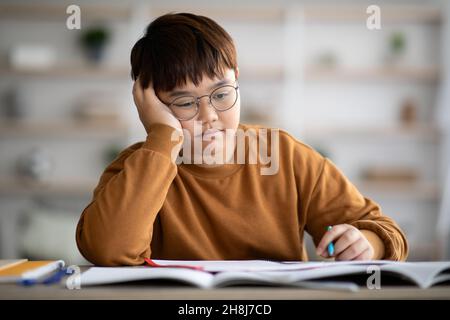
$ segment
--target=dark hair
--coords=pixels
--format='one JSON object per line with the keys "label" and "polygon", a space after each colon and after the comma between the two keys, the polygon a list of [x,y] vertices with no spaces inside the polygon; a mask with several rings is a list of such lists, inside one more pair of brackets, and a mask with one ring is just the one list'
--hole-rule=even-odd
{"label": "dark hair", "polygon": [[196,85],[200,83],[204,74],[210,78],[223,77],[225,69],[237,70],[237,63],[236,50],[232,38],[224,29],[211,19],[206,17],[188,13],[170,13],[159,17],[149,24],[143,37],[136,42],[131,51],[131,76],[134,81],[139,77],[144,89],[152,83],[156,92],[172,90],[176,87],[185,85],[189,79]]}

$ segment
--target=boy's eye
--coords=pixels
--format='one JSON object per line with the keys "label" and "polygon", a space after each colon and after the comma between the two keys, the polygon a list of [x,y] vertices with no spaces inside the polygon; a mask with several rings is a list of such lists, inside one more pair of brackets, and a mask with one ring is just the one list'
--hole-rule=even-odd
{"label": "boy's eye", "polygon": [[185,108],[193,106],[193,103],[185,103],[183,104],[176,104],[176,107],[180,107]]}
{"label": "boy's eye", "polygon": [[195,101],[191,100],[188,101],[184,100],[178,101],[178,100],[173,103],[173,106],[181,108],[189,108],[194,106],[195,105]]}
{"label": "boy's eye", "polygon": [[218,101],[223,100],[228,96],[228,92],[222,92],[214,94],[213,99],[218,100]]}

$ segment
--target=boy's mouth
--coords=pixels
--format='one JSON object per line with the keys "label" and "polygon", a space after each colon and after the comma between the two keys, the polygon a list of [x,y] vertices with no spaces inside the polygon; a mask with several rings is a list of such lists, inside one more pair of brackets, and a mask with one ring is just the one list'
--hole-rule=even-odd
{"label": "boy's mouth", "polygon": [[208,129],[201,134],[203,135],[201,135],[203,139],[210,139],[214,136],[216,136],[222,134],[223,134],[224,130],[217,129],[213,128],[209,129]]}

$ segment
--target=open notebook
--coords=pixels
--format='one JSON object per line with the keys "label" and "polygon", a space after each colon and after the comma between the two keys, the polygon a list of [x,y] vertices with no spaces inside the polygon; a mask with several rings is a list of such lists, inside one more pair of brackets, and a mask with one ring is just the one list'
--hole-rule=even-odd
{"label": "open notebook", "polygon": [[402,262],[380,261],[318,262],[294,262],[290,261],[282,262],[254,260],[236,261],[206,261],[148,260],[149,266],[125,267],[93,267],[81,274],[81,286],[85,286],[116,283],[143,280],[167,280],[176,281],[202,288],[209,288],[224,287],[234,285],[259,285],[282,286],[295,286],[311,288],[328,288],[352,290],[357,290],[358,286],[351,281],[336,281],[336,277],[349,276],[363,276],[367,278],[373,273],[373,269],[368,269],[371,265],[380,270],[381,280],[383,282],[383,275],[395,278],[420,287],[425,288],[450,280],[450,261],[444,262]]}

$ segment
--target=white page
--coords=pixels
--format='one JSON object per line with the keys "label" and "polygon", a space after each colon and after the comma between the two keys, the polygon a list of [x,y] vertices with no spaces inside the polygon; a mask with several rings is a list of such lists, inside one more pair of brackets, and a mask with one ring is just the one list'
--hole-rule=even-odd
{"label": "white page", "polygon": [[450,268],[450,262],[446,261],[434,261],[432,262],[398,262],[394,264],[390,265],[382,266],[381,270],[403,275],[411,280],[415,283],[422,288],[427,288],[434,284],[437,279],[439,279],[438,275],[445,270]]}
{"label": "white page", "polygon": [[272,271],[295,270],[299,270],[346,265],[377,265],[394,263],[391,261],[378,260],[374,261],[324,261],[314,262],[292,261],[283,261],[253,260],[167,260],[151,259],[156,263],[163,266],[180,265],[202,267],[204,271],[211,272],[240,271]]}
{"label": "white page", "polygon": [[366,269],[362,266],[345,266],[338,268],[330,268],[308,269],[289,271],[267,271],[255,272],[233,271],[220,273],[215,276],[213,282],[213,286],[218,287],[222,287],[231,285],[254,284],[279,285],[286,286],[302,287],[312,289],[324,289],[335,290],[358,291],[358,285],[350,282],[336,282],[332,281],[320,282],[306,281],[324,277],[344,274],[349,274],[360,273]]}
{"label": "white page", "polygon": [[439,283],[443,282],[450,281],[450,274],[442,274],[437,276],[433,279],[433,283],[431,285],[439,284]]}
{"label": "white page", "polygon": [[[215,276],[219,278],[218,284],[223,274],[227,274],[226,277],[238,276],[237,280],[245,278],[246,282],[253,278],[260,283],[265,281],[275,284],[280,284],[293,285],[288,283],[290,278],[284,279],[290,275],[285,273],[294,270],[302,272],[340,265],[340,263],[326,262],[302,262],[292,263],[291,261],[285,264],[271,261],[252,260],[248,261],[244,260],[234,261],[197,261],[175,260],[152,260],[156,263],[176,265],[203,266],[207,272],[197,271],[185,268],[155,267],[142,266],[130,267],[93,267],[81,274],[81,285],[83,286],[114,283],[152,279],[165,279],[182,281],[203,288],[208,288],[215,285],[214,276],[208,272],[223,272]],[[270,271],[279,272],[280,275],[272,278],[267,278],[263,271]]]}
{"label": "white page", "polygon": [[177,268],[155,268],[138,266],[136,267],[93,267],[81,274],[81,286],[116,283],[132,281],[156,279],[164,279],[182,281],[199,287],[206,288],[210,286],[212,282],[213,275],[205,272],[187,269]]}
{"label": "white page", "polygon": [[261,271],[256,273],[236,272],[224,272],[215,276],[214,285],[221,286],[232,284],[238,284],[240,281],[243,282],[251,280],[272,283],[276,283],[282,285],[291,285],[298,282],[328,277],[366,273],[367,265],[342,265],[340,266],[333,266],[329,268],[321,268],[297,270],[271,271]]}
{"label": "white page", "polygon": [[[120,267],[110,268],[92,267],[81,275],[81,285],[92,285],[152,279],[164,279],[182,281],[203,288],[210,288],[216,286],[223,286],[235,284],[249,284],[253,283],[274,285],[307,286],[301,282],[329,277],[367,273],[367,267],[371,265],[379,265],[381,271],[387,271],[401,274],[410,279],[421,287],[429,287],[438,277],[439,273],[450,267],[450,262],[416,262],[412,263],[387,261],[313,262],[291,262],[281,263],[269,261],[259,261],[255,260],[245,261],[202,261],[156,260],[155,263],[179,265],[201,266],[211,272],[220,272],[214,276],[210,273],[184,268],[175,268],[167,267],[157,268],[144,266],[132,267]],[[332,288],[333,284],[328,282],[328,287]],[[343,287],[352,290],[349,285]]]}
{"label": "white page", "polygon": [[[361,263],[338,263],[327,263],[325,267],[319,267],[310,269],[274,271],[261,271],[248,279],[259,279],[270,282],[283,284],[287,284],[309,280],[331,277],[358,274],[367,274],[367,267],[374,264],[369,262]],[[392,261],[378,265],[381,272],[390,272],[407,278],[417,285],[422,288],[427,288],[439,281],[443,281],[449,279],[448,275],[438,275],[443,271],[450,268],[450,262],[397,262]],[[232,272],[225,272],[217,275],[214,281],[218,285],[223,285],[229,282],[234,283],[238,282],[239,278],[244,279],[249,278],[244,272],[240,273]]]}

